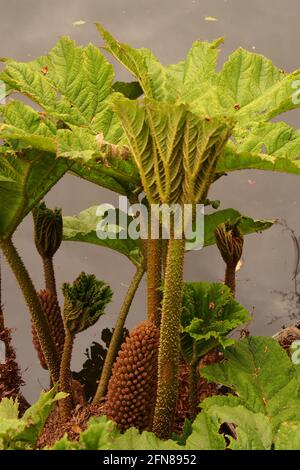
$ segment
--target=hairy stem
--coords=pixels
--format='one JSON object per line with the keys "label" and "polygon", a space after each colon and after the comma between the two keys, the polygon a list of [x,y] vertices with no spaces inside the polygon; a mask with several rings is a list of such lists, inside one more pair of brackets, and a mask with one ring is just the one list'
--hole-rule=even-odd
{"label": "hairy stem", "polygon": [[0,246],[6,259],[14,274],[29,308],[38,336],[51,376],[53,383],[57,382],[59,378],[59,361],[56,346],[50,332],[49,326],[30,276],[26,268],[11,239],[7,239],[0,242]]}
{"label": "hairy stem", "polygon": [[184,239],[178,239],[170,238],[167,259],[167,264],[164,283],[164,293],[162,307],[162,314],[160,332],[160,338],[158,364],[158,380],[157,395],[153,425],[153,430],[159,438],[166,439],[170,437],[175,413],[178,390],[178,371],[180,348],[181,311],[183,288],[183,274],[185,243]]}
{"label": "hairy stem", "polygon": [[53,258],[43,258],[44,277],[45,279],[45,286],[57,299],[57,293],[55,275],[54,267],[53,262]]}
{"label": "hairy stem", "polygon": [[106,393],[113,366],[119,350],[122,341],[125,322],[133,300],[145,272],[145,268],[142,264],[137,270],[132,280],[127,292],[119,314],[106,356],[103,367],[99,384],[93,400],[93,404],[99,403]]}
{"label": "hairy stem", "polygon": [[235,296],[236,286],[236,265],[228,264],[226,265],[225,278],[225,285],[227,285],[230,289],[233,295],[234,296]]}
{"label": "hairy stem", "polygon": [[60,391],[70,394],[66,398],[61,401],[60,408],[63,418],[67,420],[70,416],[72,411],[73,404],[72,395],[72,382],[71,365],[72,351],[73,347],[74,337],[66,327],[65,335],[65,339],[63,352],[60,371]]}
{"label": "hairy stem", "polygon": [[147,241],[147,299],[148,315],[148,319],[158,326],[159,326],[160,318],[161,294],[159,290],[161,283],[161,269],[162,259],[161,240],[157,239],[153,239],[149,238]]}
{"label": "hairy stem", "polygon": [[162,268],[163,276],[165,275],[166,269],[167,257],[168,249],[168,245],[169,241],[166,239],[164,239],[161,241],[162,245]]}

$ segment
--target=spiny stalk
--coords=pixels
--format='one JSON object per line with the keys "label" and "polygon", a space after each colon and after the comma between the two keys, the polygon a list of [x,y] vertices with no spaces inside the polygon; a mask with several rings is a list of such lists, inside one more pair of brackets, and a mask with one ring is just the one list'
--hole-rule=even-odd
{"label": "spiny stalk", "polygon": [[162,308],[159,351],[158,366],[158,380],[157,397],[153,425],[153,430],[160,438],[165,439],[169,438],[174,420],[178,389],[178,372],[180,349],[179,339],[180,337],[180,323],[183,288],[183,272],[185,245],[184,239],[177,239],[171,238],[169,242],[166,271],[164,281],[164,292]]}
{"label": "spiny stalk", "polygon": [[75,335],[85,330],[96,323],[100,316],[104,314],[104,310],[108,302],[111,300],[112,292],[109,286],[104,282],[96,279],[95,275],[88,275],[82,272],[72,284],[65,283],[62,289],[65,301],[63,313],[65,329],[65,341],[60,372],[60,385],[61,391],[68,393],[70,395],[61,402],[61,409],[62,415],[65,419],[69,418],[73,406],[71,381],[72,377],[71,370],[71,363],[72,351]]}
{"label": "spiny stalk", "polygon": [[160,319],[161,297],[160,286],[161,288],[161,279],[162,257],[162,245],[160,239],[154,239],[148,238],[147,241],[147,301],[148,319],[159,327]]}
{"label": "spiny stalk", "polygon": [[44,313],[35,288],[28,272],[11,239],[0,240],[0,246],[6,259],[14,274],[22,292],[27,304],[41,344],[42,348],[53,383],[57,382],[59,378],[59,359],[57,349],[51,334],[47,320]]}
{"label": "spiny stalk", "polygon": [[108,349],[104,363],[99,384],[93,400],[93,404],[99,403],[106,393],[109,380],[111,376],[113,365],[117,356],[121,343],[123,335],[125,322],[132,303],[133,299],[143,277],[145,270],[144,264],[137,269],[137,270],[132,280],[121,308]]}

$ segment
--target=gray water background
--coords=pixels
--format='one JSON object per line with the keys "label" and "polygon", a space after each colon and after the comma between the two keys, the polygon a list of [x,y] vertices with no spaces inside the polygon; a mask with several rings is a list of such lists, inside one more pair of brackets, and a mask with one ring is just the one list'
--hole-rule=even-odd
{"label": "gray water background", "polygon": [[[102,42],[93,23],[98,21],[121,40],[137,47],[147,46],[166,64],[183,59],[194,40],[211,40],[224,35],[225,40],[220,59],[220,65],[230,52],[240,46],[268,56],[278,66],[289,72],[300,67],[299,42],[298,38],[300,7],[298,0],[120,0],[0,0],[0,55],[26,61],[48,52],[61,35],[69,35],[81,45],[91,42],[100,46]],[[254,315],[249,328],[252,333],[271,335],[283,325],[292,323],[299,315],[298,298],[293,277],[296,256],[290,230],[278,224],[266,233],[250,235],[246,240],[242,267],[238,275],[237,299]],[[300,198],[299,177],[258,171],[244,171],[228,175],[216,183],[210,193],[211,199],[222,199],[221,208],[232,207],[255,218],[279,219],[298,235],[300,231],[299,202]],[[77,337],[72,365],[74,370],[80,369],[86,347],[99,339],[102,327],[113,326],[134,269],[130,262],[123,256],[106,249],[79,243],[64,243],[55,260],[58,282],[71,281],[82,271],[91,272],[110,283],[114,292],[113,301],[106,316],[94,327]],[[48,375],[41,369],[31,342],[29,314],[11,272],[4,263],[3,270],[3,297],[7,325],[14,330],[14,342],[25,382],[24,393],[29,400],[34,400],[42,388],[48,385]],[[105,202],[118,204],[115,194],[72,176],[66,175],[45,198],[49,205],[62,207],[64,215],[73,215],[93,205]],[[224,267],[215,246],[186,256],[185,276],[187,280],[219,281],[223,279]],[[29,215],[15,234],[15,242],[38,288],[43,288],[42,265],[32,242],[32,221]],[[145,317],[145,282],[143,282],[133,303],[127,324],[129,329]],[[295,127],[300,127],[300,110],[285,115],[284,119]],[[117,65],[117,79],[129,80],[129,75]],[[206,16],[217,17],[217,22],[204,21]],[[79,27],[71,24],[79,20],[87,22]]]}

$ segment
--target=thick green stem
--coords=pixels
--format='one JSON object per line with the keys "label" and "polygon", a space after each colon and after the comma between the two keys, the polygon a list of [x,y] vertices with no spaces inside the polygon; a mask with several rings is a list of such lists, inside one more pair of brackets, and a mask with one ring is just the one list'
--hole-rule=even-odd
{"label": "thick green stem", "polygon": [[113,366],[119,350],[122,341],[125,322],[133,300],[136,292],[143,277],[145,270],[144,266],[140,266],[137,270],[132,280],[121,308],[109,346],[103,367],[99,384],[95,395],[93,401],[94,404],[99,403],[106,393]]}
{"label": "thick green stem", "polygon": [[226,265],[225,278],[225,285],[227,285],[230,289],[233,295],[234,296],[235,296],[236,284],[236,265],[228,264]]}
{"label": "thick green stem", "polygon": [[29,308],[38,336],[51,376],[53,383],[57,382],[59,378],[59,362],[57,350],[53,339],[51,335],[48,323],[42,308],[32,281],[28,272],[11,239],[7,239],[0,242],[0,246],[6,259],[14,274]]}
{"label": "thick green stem", "polygon": [[43,258],[44,277],[45,279],[45,286],[57,299],[57,293],[55,275],[54,267],[53,262],[53,258]]}
{"label": "thick green stem", "polygon": [[161,276],[162,254],[162,247],[160,239],[153,239],[149,238],[147,241],[147,297],[148,319],[158,326],[159,326],[160,318],[161,294],[159,290],[161,286]]}
{"label": "thick green stem", "polygon": [[72,392],[72,383],[71,362],[74,337],[66,327],[65,332],[65,339],[63,352],[60,371],[60,380],[59,378],[60,386],[60,391],[70,394],[66,398],[61,401],[60,407],[61,413],[64,419],[69,419],[71,415],[73,405]]}
{"label": "thick green stem", "polygon": [[167,265],[164,283],[164,293],[162,307],[162,311],[158,365],[158,380],[157,395],[153,426],[153,430],[159,438],[166,439],[170,437],[175,413],[178,390],[178,371],[180,348],[181,312],[183,288],[183,276],[185,241],[182,239],[177,239],[171,238],[169,242],[167,261]]}

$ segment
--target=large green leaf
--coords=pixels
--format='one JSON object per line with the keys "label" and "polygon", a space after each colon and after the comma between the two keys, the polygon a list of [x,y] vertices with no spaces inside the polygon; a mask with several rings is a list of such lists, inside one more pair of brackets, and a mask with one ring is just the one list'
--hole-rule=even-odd
{"label": "large green leaf", "polygon": [[238,396],[232,401],[232,396],[224,397],[215,397],[207,399],[201,406],[207,411],[215,407],[229,406],[234,407],[242,405],[253,413],[260,413],[266,416],[270,423],[274,437],[283,422],[300,422],[300,383],[299,366],[294,365],[286,353],[274,339],[262,337],[249,337],[236,343],[225,350],[225,360],[220,363],[209,366],[201,370],[201,374],[209,380],[228,386]]}
{"label": "large green leaf", "polygon": [[122,214],[125,224],[121,225],[120,212],[116,210],[116,225],[109,225],[110,234],[116,237],[115,239],[111,238],[100,239],[97,235],[97,226],[105,217],[97,215],[98,206],[94,206],[83,211],[77,216],[65,216],[63,219],[63,238],[67,241],[77,241],[90,243],[101,246],[110,248],[121,253],[126,256],[138,267],[142,262],[142,256],[140,246],[140,240],[134,240],[127,237],[124,239],[121,238],[122,234],[124,236],[127,229],[129,220],[127,214]]}
{"label": "large green leaf", "polygon": [[54,388],[47,392],[42,392],[38,401],[27,410],[21,418],[18,417],[19,413],[19,409],[18,402],[11,399],[5,398],[0,402],[0,450],[15,449],[33,449],[36,443],[38,437],[56,401],[65,397],[65,394],[61,393],[57,394],[55,388]]}
{"label": "large green leaf", "polygon": [[175,441],[171,440],[161,441],[155,434],[145,431],[141,433],[135,428],[130,428],[121,435],[114,422],[108,420],[104,415],[98,418],[94,418],[89,421],[88,427],[85,431],[81,433],[79,443],[72,441],[68,441],[66,437],[57,442],[52,449],[57,450],[121,450],[125,451],[130,450],[211,450],[223,450],[225,446],[224,438],[218,432],[218,423],[215,418],[207,415],[203,411],[196,419],[192,426],[192,432],[186,441],[186,445],[182,446],[178,445]]}
{"label": "large green leaf", "polygon": [[[13,89],[26,95],[41,106],[45,112],[45,119],[50,119],[54,128],[54,138],[52,139],[47,135],[39,136],[39,128],[32,132],[17,128],[15,124],[5,125],[2,130],[2,136],[6,139],[20,140],[39,150],[58,151],[58,155],[80,161],[76,173],[88,180],[92,168],[92,181],[125,194],[140,185],[139,178],[133,161],[127,151],[126,162],[113,152],[118,145],[123,148],[126,141],[125,135],[116,115],[111,109],[110,100],[113,93],[113,88],[120,85],[113,85],[113,69],[104,56],[95,46],[79,47],[69,38],[63,36],[48,54],[28,63],[9,61],[1,75],[1,79]],[[136,85],[124,84],[121,91],[128,94],[137,93],[138,89]]]}
{"label": "large green leaf", "polygon": [[[142,262],[142,257],[140,240],[133,240],[128,236],[123,239],[117,236],[113,239],[108,238],[103,240],[98,237],[96,232],[97,224],[104,218],[97,215],[98,206],[94,206],[83,211],[77,216],[64,216],[64,241],[77,241],[89,243],[110,248],[125,255],[137,266]],[[215,245],[215,240],[214,231],[218,224],[229,221],[232,223],[239,221],[241,230],[244,235],[255,232],[265,230],[273,225],[275,221],[261,220],[254,220],[248,217],[242,215],[237,211],[233,209],[225,209],[205,216],[204,221],[204,225],[205,239],[204,246]],[[123,224],[121,228],[119,224],[120,211],[116,208],[116,215],[117,225],[114,230],[118,234],[121,230],[124,235],[133,219],[124,213],[122,215]],[[187,245],[187,250],[192,249],[192,245]]]}
{"label": "large green leaf", "polygon": [[[196,115],[213,117],[218,115],[235,117],[236,125],[233,134],[233,140],[227,144],[218,165],[218,171],[222,173],[239,169],[254,168],[299,173],[299,164],[298,159],[300,148],[296,133],[290,138],[289,147],[269,149],[268,142],[278,142],[277,135],[282,137],[283,127],[273,124],[264,126],[265,122],[282,113],[299,107],[299,103],[293,99],[294,85],[300,77],[300,71],[289,74],[279,69],[266,57],[240,48],[230,55],[219,73],[215,70],[218,53],[218,48],[222,40],[217,40],[210,43],[198,41],[194,43],[185,60],[175,65],[164,66],[146,49],[135,49],[125,44],[120,43],[99,24],[98,29],[104,40],[106,49],[138,79],[147,97],[170,103],[183,103]],[[255,143],[255,151],[244,148]],[[240,142],[241,133],[243,137],[244,142]],[[269,135],[271,127],[273,135]],[[261,150],[265,146],[267,150]]]}
{"label": "large green leaf", "polygon": [[62,392],[56,393],[56,389],[54,388],[46,392],[41,392],[40,396],[37,402],[27,409],[22,417],[22,421],[25,423],[25,427],[23,431],[18,434],[15,439],[18,441],[36,443],[37,440],[56,402],[65,398],[67,394]]}
{"label": "large green leaf", "polygon": [[276,450],[300,450],[300,423],[298,422],[292,423],[294,422],[283,422],[278,431],[276,435],[274,444]]}
{"label": "large green leaf", "polygon": [[52,122],[22,102],[12,101],[7,104],[0,106],[0,115],[2,119],[0,126],[0,137],[7,141],[1,146],[0,161],[0,197],[1,201],[0,212],[0,239],[11,236],[19,224],[35,205],[71,167],[71,163],[64,159],[57,160],[54,153],[55,149],[55,127]]}
{"label": "large green leaf", "polygon": [[117,153],[119,147],[104,145],[101,150],[97,139],[103,137],[92,135],[88,129],[72,126],[72,129],[57,131],[57,153],[58,157],[64,157],[75,163],[72,166],[72,172],[81,177],[108,189],[112,190],[124,195],[128,194],[132,190],[136,190],[140,188],[141,184],[139,175],[136,167],[128,157],[128,152],[123,156],[121,146],[120,155],[111,159],[110,156],[115,148]]}
{"label": "large green leaf", "polygon": [[2,177],[0,180],[0,197],[1,201],[0,212],[0,239],[6,238],[12,235],[15,230],[22,220],[56,183],[66,172],[70,167],[70,163],[63,159],[57,160],[54,154],[50,153],[33,151],[24,151],[19,156],[9,155],[0,156],[0,174]]}
{"label": "large green leaf", "polygon": [[189,450],[224,450],[226,445],[224,438],[219,432],[219,427],[217,419],[210,415],[202,411],[196,418],[192,425],[192,433],[188,437],[186,441],[185,448]]}
{"label": "large green leaf", "polygon": [[186,239],[186,251],[191,251],[199,249],[199,245],[204,247],[216,244],[215,231],[219,224],[228,223],[232,225],[238,225],[241,232],[244,236],[249,234],[261,232],[270,228],[278,221],[274,220],[259,220],[243,215],[237,210],[231,208],[229,209],[225,209],[219,210],[210,214],[205,214],[203,220],[203,227],[201,224],[196,231],[194,226],[194,233],[196,233],[195,238]]}
{"label": "large green leaf", "polygon": [[251,319],[246,309],[234,299],[229,288],[223,284],[200,282],[184,283],[183,310],[181,320],[183,333],[181,341],[182,351],[186,360],[190,362],[198,359],[215,347],[220,345],[224,348],[232,344],[232,340],[227,338],[227,334],[240,325],[245,323]]}
{"label": "large green leaf", "polygon": [[255,413],[240,405],[234,407],[226,406],[227,405],[210,407],[210,411],[209,415],[219,421],[219,423],[235,423],[237,439],[230,438],[230,448],[233,450],[270,450],[272,446],[272,429],[268,417],[261,413]]}
{"label": "large green leaf", "polygon": [[114,76],[112,67],[96,47],[91,44],[84,48],[77,47],[74,41],[66,37],[62,37],[47,56],[41,57],[33,62],[24,63],[9,61],[1,75],[2,80],[21,92],[27,95],[45,109],[46,112],[56,115],[60,119],[69,124],[92,127],[98,113],[102,113],[103,101],[110,95]]}
{"label": "large green leaf", "polygon": [[129,428],[124,434],[117,437],[114,441],[111,447],[112,450],[152,450],[180,450],[180,448],[175,442],[171,440],[163,441],[158,438],[153,433],[144,431],[141,435],[136,428]]}
{"label": "large green leaf", "polygon": [[0,450],[5,450],[13,439],[15,435],[24,430],[25,425],[18,417],[19,412],[18,407],[18,403],[11,400],[13,399],[3,398],[0,403]]}
{"label": "large green leaf", "polygon": [[180,448],[175,442],[170,440],[166,441],[162,441],[153,434],[154,433],[146,432],[141,433],[135,428],[130,428],[123,435],[119,432],[114,422],[108,420],[104,415],[100,417],[91,419],[87,429],[81,433],[79,444],[72,441],[68,441],[66,437],[63,438],[54,445],[53,450],[127,450],[180,450]]}
{"label": "large green leaf", "polygon": [[300,174],[300,133],[282,122],[278,123],[261,123],[250,125],[247,131],[239,132],[236,139],[229,143],[218,163],[217,171],[221,173],[243,169],[258,169]]}
{"label": "large green leaf", "polygon": [[145,48],[135,49],[118,41],[98,23],[96,27],[105,40],[105,48],[111,53],[137,78],[146,96],[154,99],[166,101],[175,101],[177,94],[177,75],[170,69],[164,67],[152,53],[151,51]]}
{"label": "large green leaf", "polygon": [[[105,48],[137,78],[147,97],[167,102],[182,102],[188,105],[195,114],[204,114],[210,116],[221,114],[235,115],[239,127],[243,127],[251,121],[265,121],[285,111],[299,107],[299,104],[293,102],[292,97],[293,89],[291,84],[300,77],[300,70],[288,75],[276,67],[270,60],[263,56],[240,48],[233,52],[223,66],[220,72],[216,72],[216,63],[218,55],[218,47],[222,42],[222,38],[209,43],[198,41],[193,44],[185,60],[174,66],[164,66],[145,48],[135,49],[117,40],[98,23],[97,27],[105,42]],[[174,90],[174,83],[176,87],[176,94]]]}

